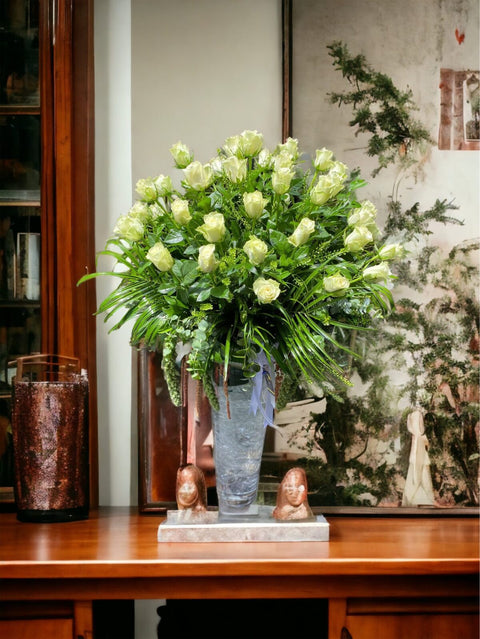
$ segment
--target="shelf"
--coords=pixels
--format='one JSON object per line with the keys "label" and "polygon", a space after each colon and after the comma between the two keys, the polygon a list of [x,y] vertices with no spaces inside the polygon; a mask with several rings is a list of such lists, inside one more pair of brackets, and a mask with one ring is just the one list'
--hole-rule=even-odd
{"label": "shelf", "polygon": [[40,190],[36,189],[26,189],[20,190],[6,189],[4,190],[0,190],[0,206],[27,206],[38,207],[41,205],[40,198]]}
{"label": "shelf", "polygon": [[5,115],[11,116],[12,115],[40,115],[40,106],[37,102],[37,104],[28,105],[24,104],[18,104],[0,105],[0,116]]}
{"label": "shelf", "polygon": [[40,308],[40,300],[28,300],[18,299],[20,300],[12,299],[0,299],[0,308]]}
{"label": "shelf", "polygon": [[0,195],[0,207],[10,207],[21,206],[36,207],[40,207],[40,200],[25,200],[7,201],[3,201]]}

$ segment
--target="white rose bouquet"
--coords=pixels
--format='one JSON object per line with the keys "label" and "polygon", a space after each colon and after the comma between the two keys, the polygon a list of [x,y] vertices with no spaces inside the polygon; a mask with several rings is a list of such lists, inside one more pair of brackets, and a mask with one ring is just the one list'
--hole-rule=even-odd
{"label": "white rose bouquet", "polygon": [[106,320],[119,311],[124,312],[112,331],[133,318],[132,342],[163,351],[163,366],[172,400],[179,404],[177,346],[189,344],[187,367],[193,377],[200,380],[212,405],[217,406],[211,378],[215,364],[240,363],[246,377],[257,374],[260,353],[285,376],[303,375],[305,379],[322,384],[327,392],[339,381],[347,384],[342,363],[352,356],[346,335],[351,329],[367,328],[375,318],[387,315],[393,304],[387,281],[392,279],[388,261],[402,254],[401,246],[377,246],[376,208],[370,201],[357,202],[356,191],[365,184],[326,149],[318,150],[310,166],[303,166],[297,140],[290,138],[271,152],[264,148],[263,135],[253,130],[228,138],[213,159],[203,165],[181,141],[170,148],[176,167],[184,173],[178,191],[167,176],[139,180],[136,187],[139,198],[126,215],[120,217],[103,253],[118,262],[112,271],[87,274],[81,281],[103,274],[121,279],[119,285],[98,307]]}

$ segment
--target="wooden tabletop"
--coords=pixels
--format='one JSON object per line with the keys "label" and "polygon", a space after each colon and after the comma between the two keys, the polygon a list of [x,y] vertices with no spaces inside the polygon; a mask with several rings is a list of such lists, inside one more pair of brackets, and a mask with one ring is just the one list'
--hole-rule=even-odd
{"label": "wooden tabletop", "polygon": [[378,588],[394,576],[465,577],[470,585],[477,581],[479,566],[479,526],[476,518],[380,517],[327,517],[330,527],[330,540],[326,542],[302,542],[178,543],[157,541],[157,529],[163,518],[159,516],[139,514],[136,508],[101,508],[91,512],[88,520],[65,523],[43,524],[18,522],[14,513],[0,513],[0,594],[4,597],[18,588],[17,597],[22,589],[32,599],[37,587],[50,588],[52,598],[64,586],[73,594],[88,596],[96,591],[99,598],[106,596],[102,589],[108,584],[121,597],[133,594],[133,598],[156,596],[159,588],[166,588],[170,594],[178,587],[178,596],[201,591],[202,584],[218,581],[217,596],[228,578],[250,583],[250,593],[260,591],[262,579],[269,579],[269,588],[295,589],[295,578],[307,589],[298,596],[308,596],[308,588],[318,588],[318,577],[328,578],[330,583],[352,583],[362,576],[379,577]]}

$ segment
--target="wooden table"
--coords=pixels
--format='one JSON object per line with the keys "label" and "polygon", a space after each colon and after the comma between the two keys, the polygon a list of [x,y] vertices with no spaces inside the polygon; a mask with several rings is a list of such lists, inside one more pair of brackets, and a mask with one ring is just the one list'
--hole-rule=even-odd
{"label": "wooden table", "polygon": [[[89,604],[96,599],[249,599],[316,598],[329,600],[329,637],[339,639],[344,626],[354,639],[374,636],[379,622],[404,624],[408,618],[408,637],[416,637],[416,624],[419,618],[424,629],[427,616],[432,633],[418,636],[476,638],[478,623],[479,528],[477,518],[403,517],[326,517],[330,524],[330,542],[158,543],[156,533],[162,517],[138,514],[136,508],[101,508],[92,512],[88,520],[56,524],[33,524],[17,522],[14,512],[0,514],[0,600],[12,602],[72,602],[74,629],[81,623],[89,630]],[[405,636],[394,632],[389,624],[389,637]],[[442,635],[438,628],[449,628],[448,634]]]}

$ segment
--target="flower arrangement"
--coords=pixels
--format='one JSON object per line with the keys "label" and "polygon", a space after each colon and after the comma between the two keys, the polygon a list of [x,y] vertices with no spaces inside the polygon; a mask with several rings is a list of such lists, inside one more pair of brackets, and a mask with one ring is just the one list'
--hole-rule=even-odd
{"label": "flower arrangement", "polygon": [[212,160],[202,165],[184,143],[175,143],[170,150],[177,169],[182,170],[181,187],[175,189],[171,178],[165,175],[139,180],[135,186],[139,197],[127,214],[120,217],[102,254],[116,259],[114,270],[86,275],[81,281],[103,274],[121,279],[117,288],[99,305],[98,313],[105,313],[105,321],[121,310],[123,314],[111,331],[133,318],[132,342],[163,351],[162,363],[172,402],[180,403],[177,349],[180,344],[189,344],[187,367],[193,378],[200,380],[213,407],[218,406],[212,382],[214,365],[240,364],[246,378],[258,373],[260,353],[285,376],[295,377],[300,373],[306,379],[323,385],[329,391],[338,381],[349,384],[343,372],[342,357],[353,357],[346,336],[351,329],[367,328],[374,318],[386,316],[394,304],[387,284],[393,278],[388,263],[403,252],[399,245],[377,246],[376,207],[369,201],[356,201],[356,190],[366,184],[326,149],[317,150],[314,159],[303,161],[297,140],[290,138],[270,152],[258,131],[246,131],[227,139]]}

